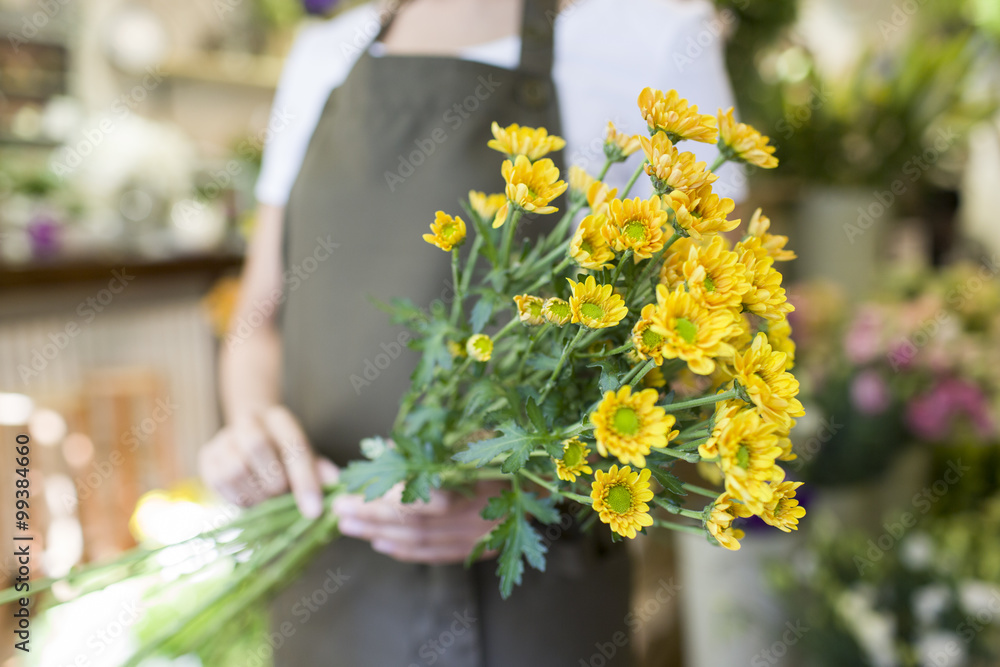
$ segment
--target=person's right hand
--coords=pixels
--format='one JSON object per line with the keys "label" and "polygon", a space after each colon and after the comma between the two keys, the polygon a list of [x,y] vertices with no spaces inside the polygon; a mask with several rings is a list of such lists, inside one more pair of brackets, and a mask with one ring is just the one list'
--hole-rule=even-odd
{"label": "person's right hand", "polygon": [[340,473],[331,461],[317,456],[296,419],[285,406],[273,406],[259,412],[253,418],[224,427],[199,452],[199,472],[206,484],[227,500],[246,507],[291,490],[303,515],[310,518],[318,517],[323,511],[322,485],[334,483]]}

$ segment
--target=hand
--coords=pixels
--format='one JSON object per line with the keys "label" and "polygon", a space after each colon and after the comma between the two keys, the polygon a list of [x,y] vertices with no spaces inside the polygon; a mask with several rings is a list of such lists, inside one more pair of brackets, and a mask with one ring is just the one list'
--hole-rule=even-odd
{"label": "hand", "polygon": [[319,517],[323,510],[322,485],[335,483],[340,472],[333,463],[316,455],[294,416],[284,406],[274,406],[260,412],[255,420],[241,422],[223,428],[199,452],[199,469],[202,479],[225,499],[245,507],[291,490],[302,515],[311,518]]}
{"label": "hand", "polygon": [[472,497],[449,491],[432,490],[430,503],[419,501],[409,504],[400,502],[402,486],[398,485],[383,497],[367,502],[359,495],[341,495],[334,500],[333,510],[339,517],[339,529],[344,535],[370,541],[373,549],[400,561],[430,564],[448,564],[462,562],[468,557],[477,542],[493,528],[496,522],[484,520],[480,515],[489,498],[498,495],[505,486],[499,482],[480,482],[474,488]]}

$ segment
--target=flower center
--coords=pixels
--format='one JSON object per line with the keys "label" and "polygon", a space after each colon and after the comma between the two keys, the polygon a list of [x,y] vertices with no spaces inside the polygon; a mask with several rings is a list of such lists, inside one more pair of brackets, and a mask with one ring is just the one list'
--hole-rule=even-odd
{"label": "flower center", "polygon": [[563,318],[571,316],[571,310],[568,303],[560,302],[550,304],[549,308],[550,312],[555,316],[559,318]]}
{"label": "flower center", "polygon": [[642,331],[641,338],[643,346],[649,349],[654,349],[659,347],[663,341],[663,337],[648,327]]}
{"label": "flower center", "polygon": [[580,250],[588,255],[593,255],[594,249],[593,245],[589,241],[584,238],[580,244]]}
{"label": "flower center", "polygon": [[613,423],[616,431],[624,435],[635,435],[639,430],[641,423],[639,418],[634,409],[627,407],[620,407],[616,412],[613,419]]}
{"label": "flower center", "polygon": [[703,284],[706,291],[711,293],[716,291],[716,285],[713,279],[709,275],[705,279]]}
{"label": "flower center", "polygon": [[623,485],[617,485],[610,488],[607,495],[607,503],[611,510],[618,514],[625,514],[632,509],[632,495],[629,489]]}
{"label": "flower center", "polygon": [[603,318],[605,314],[603,308],[596,304],[587,301],[580,306],[580,313],[591,320],[598,320]]}
{"label": "flower center", "polygon": [[448,223],[443,226],[441,230],[441,235],[447,240],[449,240],[455,235],[457,226],[452,223]]}
{"label": "flower center", "polygon": [[737,465],[744,470],[749,469],[750,457],[749,449],[742,443],[737,450],[736,457]]}
{"label": "flower center", "polygon": [[696,325],[686,318],[677,318],[675,322],[675,329],[682,339],[689,343],[693,344],[696,339],[698,330]]}
{"label": "flower center", "polygon": [[634,242],[640,243],[645,241],[647,234],[646,229],[642,222],[637,220],[631,220],[626,223],[623,229],[623,233],[626,237]]}
{"label": "flower center", "polygon": [[572,468],[580,464],[582,457],[582,449],[579,445],[574,443],[565,450],[563,457],[563,462],[565,466]]}

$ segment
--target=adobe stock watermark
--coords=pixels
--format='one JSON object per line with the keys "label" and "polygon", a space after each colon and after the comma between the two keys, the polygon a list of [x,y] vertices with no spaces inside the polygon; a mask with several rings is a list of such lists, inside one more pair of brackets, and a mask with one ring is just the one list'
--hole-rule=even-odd
{"label": "adobe stock watermark", "polygon": [[796,458],[785,463],[797,471],[801,471],[804,466],[815,458],[825,444],[831,441],[840,430],[844,428],[845,424],[837,423],[835,417],[824,417],[816,430],[804,443],[794,448]]}
{"label": "adobe stock watermark", "polygon": [[57,175],[63,177],[70,175],[103,143],[106,138],[117,130],[121,122],[131,114],[133,109],[143,102],[160,84],[165,76],[158,66],[146,68],[146,73],[141,82],[126,92],[119,95],[109,107],[107,112],[94,126],[83,130],[82,137],[74,144],[68,145],[53,154],[50,164],[51,170]]}
{"label": "adobe stock watermark", "polygon": [[333,242],[331,234],[325,237],[317,237],[313,252],[286,269],[282,275],[283,286],[275,289],[266,298],[255,300],[249,313],[233,323],[225,337],[226,344],[230,350],[235,348],[250,338],[259,327],[270,321],[280,305],[287,299],[288,295],[300,288],[319,269],[321,264],[329,259],[340,244]]}
{"label": "adobe stock watermark", "polygon": [[[893,341],[887,356],[891,368],[895,371],[908,365],[915,357],[920,349],[929,344],[952,319],[952,313],[942,308],[933,316],[925,320],[910,334]],[[1000,273],[1000,260],[995,253],[989,258],[983,257],[976,273],[961,284],[951,288],[945,296],[945,302],[955,310],[959,310],[992,280]]]}
{"label": "adobe stock watermark", "polygon": [[7,35],[8,40],[15,53],[19,53],[20,47],[35,39],[61,11],[66,6],[73,0],[36,0],[38,10],[30,14],[25,13],[22,19],[19,32],[9,31]]}
{"label": "adobe stock watermark", "polygon": [[866,207],[858,207],[858,217],[854,223],[845,223],[843,228],[850,243],[855,243],[856,238],[862,235],[893,206],[897,199],[908,191],[911,185],[920,180],[923,175],[933,167],[943,154],[947,152],[958,140],[959,135],[950,127],[946,129],[939,129],[932,145],[920,154],[913,156],[903,164],[902,172],[907,178],[898,178],[892,182],[887,190],[877,190],[873,192],[873,201]]}
{"label": "adobe stock watermark", "polygon": [[941,646],[929,651],[923,656],[925,660],[924,664],[936,667],[948,667],[952,665],[964,664],[963,659],[968,653],[967,648],[980,633],[996,624],[1000,610],[1000,593],[993,591],[988,601],[984,601],[980,608],[967,614],[954,630],[958,640],[950,639]]}
{"label": "adobe stock watermark", "polygon": [[880,19],[876,25],[883,39],[887,39],[889,36],[899,32],[928,0],[903,0],[893,4],[892,11],[888,19]]}
{"label": "adobe stock watermark", "polygon": [[57,358],[83,330],[111,305],[117,295],[122,293],[135,278],[124,267],[120,270],[112,270],[110,279],[107,286],[77,305],[76,313],[80,320],[71,320],[60,330],[48,333],[48,342],[32,350],[27,361],[18,364],[17,371],[21,381],[27,385],[34,379],[40,377],[46,370],[51,362]]}
{"label": "adobe stock watermark", "polygon": [[[776,131],[780,133],[783,139],[788,140],[812,118],[813,113],[828,103],[831,95],[828,90],[811,85],[810,90],[810,101],[806,104],[798,105],[791,114],[782,116],[775,124]],[[774,144],[776,149],[780,148],[779,144]]]}
{"label": "adobe stock watermark", "polygon": [[594,642],[595,652],[585,658],[580,658],[577,667],[604,667],[616,656],[627,648],[633,637],[644,625],[658,616],[666,605],[672,602],[683,587],[672,578],[668,580],[660,579],[656,590],[642,602],[636,604],[623,620],[628,631],[620,630],[616,632],[606,641]]}
{"label": "adobe stock watermark", "polygon": [[786,622],[785,629],[780,638],[769,646],[753,656],[750,661],[751,667],[767,667],[781,663],[791,647],[795,646],[810,628],[797,619],[794,623],[790,621]]}
{"label": "adobe stock watermark", "polygon": [[[736,12],[729,8],[725,8],[721,11],[714,13],[711,18],[703,22],[700,30],[696,33],[688,36],[684,44],[680,45],[674,51],[672,55],[673,62],[678,72],[681,73],[700,58],[705,52],[709,48],[720,43],[728,33],[729,28],[736,24],[738,19]],[[735,4],[741,9],[745,9],[750,0],[738,0]]]}
{"label": "adobe stock watermark", "polygon": [[478,619],[467,609],[462,612],[455,611],[452,616],[453,620],[436,638],[425,641],[418,649],[418,656],[422,659],[422,663],[411,663],[408,667],[417,667],[435,665],[455,643],[461,637],[467,633]]}
{"label": "adobe stock watermark", "polygon": [[922,489],[912,497],[911,503],[916,512],[905,511],[899,515],[895,521],[883,523],[884,532],[876,538],[869,539],[867,544],[868,548],[863,555],[855,555],[853,561],[860,575],[864,574],[866,569],[870,568],[884,557],[885,553],[893,549],[910,529],[917,525],[919,516],[926,515],[938,501],[942,499],[954,485],[958,483],[967,471],[973,470],[970,466],[963,465],[960,459],[948,462],[947,469],[940,478]]}
{"label": "adobe stock watermark", "polygon": [[432,130],[427,136],[414,140],[414,149],[407,153],[398,155],[398,164],[395,170],[385,170],[384,175],[389,191],[393,192],[410,177],[434,154],[439,146],[448,140],[451,133],[460,129],[468,119],[479,110],[482,103],[491,97],[496,90],[502,86],[503,82],[495,79],[492,73],[477,79],[479,85],[466,97],[453,105],[441,115],[441,124]]}

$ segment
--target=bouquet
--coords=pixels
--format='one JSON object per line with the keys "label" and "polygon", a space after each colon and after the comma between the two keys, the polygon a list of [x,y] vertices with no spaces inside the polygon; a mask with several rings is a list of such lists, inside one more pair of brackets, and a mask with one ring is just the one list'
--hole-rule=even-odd
{"label": "bouquet", "polygon": [[[777,166],[768,138],[733,119],[732,110],[706,116],[676,93],[646,88],[637,99],[650,136],[629,136],[609,124],[604,147],[606,162],[596,177],[571,167],[567,184],[548,154],[566,143],[543,128],[495,125],[489,146],[502,153],[503,194],[471,192],[460,216],[439,211],[424,238],[450,256],[456,295],[448,306],[439,302],[426,311],[402,300],[386,305],[394,321],[410,327],[421,358],[390,435],[361,443],[365,459],[348,466],[327,494],[362,493],[371,500],[401,486],[404,504],[426,500],[435,488],[460,489],[481,479],[503,480],[506,488],[489,502],[482,515],[495,524],[469,559],[496,550],[501,594],[509,597],[527,565],[543,570],[546,550],[538,529],[570,511],[581,523],[629,540],[655,526],[699,534],[732,551],[743,535],[733,521],[754,515],[787,533],[805,513],[795,498],[800,483],[788,480],[779,462],[794,458],[787,434],[803,410],[790,368],[794,351],[786,316],[791,310],[775,263],[793,258],[785,237],[769,233],[769,220],[758,210],[735,244],[721,234],[736,231],[741,221],[728,219],[735,203],[713,192],[714,170],[727,161]],[[265,598],[337,534],[337,518],[331,512],[315,520],[298,516],[291,497],[276,497],[186,544],[129,552],[114,563],[83,568],[63,581],[83,592],[163,567],[165,553],[177,564],[179,548],[195,549],[199,567],[187,567],[186,578],[219,561],[227,563],[221,585],[210,587],[184,613],[157,629],[128,664],[154,654],[200,651],[238,625],[246,606]],[[566,210],[547,236],[518,242],[515,234],[523,218],[550,215],[568,188]],[[620,193],[602,182],[609,170],[641,149],[646,156]],[[679,462],[701,463],[723,486],[714,491],[682,481],[675,470]],[[684,141],[717,143],[721,156],[711,168],[677,146]],[[645,173],[653,187],[650,197],[630,197],[634,185]],[[33,582],[33,595],[52,586],[53,581]]]}

